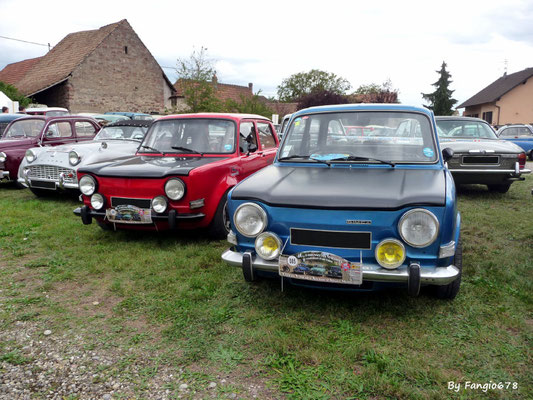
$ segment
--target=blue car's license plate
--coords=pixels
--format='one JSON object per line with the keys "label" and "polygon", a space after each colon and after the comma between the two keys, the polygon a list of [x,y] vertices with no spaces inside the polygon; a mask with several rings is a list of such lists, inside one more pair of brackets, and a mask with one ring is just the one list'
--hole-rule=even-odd
{"label": "blue car's license plate", "polygon": [[106,218],[111,222],[119,223],[138,224],[147,224],[152,223],[151,213],[151,209],[145,209],[130,205],[120,205],[116,207],[106,210]]}
{"label": "blue car's license plate", "polygon": [[340,283],[358,285],[362,285],[362,275],[361,264],[347,261],[341,257],[330,253],[318,251],[306,251],[291,255],[281,255],[279,258],[279,275],[286,277],[323,282]]}

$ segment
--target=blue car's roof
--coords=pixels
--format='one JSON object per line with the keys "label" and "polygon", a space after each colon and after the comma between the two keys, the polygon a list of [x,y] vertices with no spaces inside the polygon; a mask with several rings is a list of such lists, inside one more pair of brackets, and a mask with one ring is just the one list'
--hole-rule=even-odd
{"label": "blue car's roof", "polygon": [[28,116],[24,114],[0,114],[0,122],[10,122],[18,118],[20,118],[26,116]]}
{"label": "blue car's roof", "polygon": [[341,105],[332,105],[312,107],[300,110],[292,115],[293,118],[302,114],[326,112],[360,111],[393,111],[416,112],[424,113],[430,117],[432,116],[432,112],[426,108],[410,106],[398,104],[345,104]]}

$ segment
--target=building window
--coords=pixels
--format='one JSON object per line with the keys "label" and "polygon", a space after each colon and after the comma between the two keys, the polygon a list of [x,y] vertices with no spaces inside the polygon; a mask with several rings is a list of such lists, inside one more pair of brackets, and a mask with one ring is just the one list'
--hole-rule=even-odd
{"label": "building window", "polygon": [[487,123],[492,124],[492,116],[493,112],[491,111],[489,112],[483,112],[482,117],[482,119],[486,121]]}
{"label": "building window", "polygon": [[124,46],[124,50],[125,54],[128,54],[128,47],[126,46]]}

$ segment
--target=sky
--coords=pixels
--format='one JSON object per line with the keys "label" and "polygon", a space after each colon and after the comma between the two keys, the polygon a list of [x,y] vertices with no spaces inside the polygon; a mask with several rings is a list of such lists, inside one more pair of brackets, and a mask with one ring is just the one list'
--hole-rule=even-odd
{"label": "sky", "polygon": [[[136,0],[124,1],[0,0],[0,69],[10,63],[47,54],[49,42],[52,47],[69,33],[93,29],[126,19],[161,66],[171,81],[175,83],[177,59],[189,58],[193,51],[205,46],[209,58],[213,61],[219,82],[246,86],[253,82],[253,90],[267,96],[277,97],[277,86],[292,74],[318,69],[333,73],[348,80],[355,91],[360,85],[381,84],[388,80],[398,92],[400,103],[416,106],[426,104],[420,94],[433,92],[443,60],[451,76],[453,96],[460,104],[497,79],[506,71],[510,74],[533,66],[533,0],[393,1],[383,0],[365,1],[353,0],[305,1],[295,0],[245,1],[229,0],[175,1],[157,0],[140,2]],[[45,46],[6,39],[2,37],[18,39],[41,44]]]}

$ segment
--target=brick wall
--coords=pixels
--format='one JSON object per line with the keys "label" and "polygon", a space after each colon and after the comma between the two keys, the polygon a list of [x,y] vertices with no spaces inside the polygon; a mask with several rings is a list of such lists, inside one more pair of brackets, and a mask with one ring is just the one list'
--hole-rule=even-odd
{"label": "brick wall", "polygon": [[165,107],[170,107],[169,97],[170,93],[160,67],[128,23],[124,21],[74,70],[69,81],[69,109],[73,112],[95,112],[118,111],[143,112],[163,112]]}

